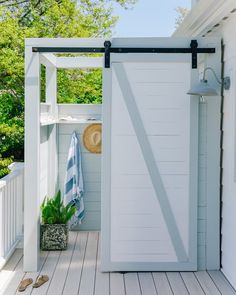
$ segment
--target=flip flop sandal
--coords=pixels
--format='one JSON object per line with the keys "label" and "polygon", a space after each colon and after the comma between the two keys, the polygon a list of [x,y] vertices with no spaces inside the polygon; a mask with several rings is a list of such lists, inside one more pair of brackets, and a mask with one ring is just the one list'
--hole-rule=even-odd
{"label": "flip flop sandal", "polygon": [[28,278],[23,280],[22,280],[19,285],[18,290],[20,292],[21,292],[25,291],[28,286],[33,283],[33,279],[32,278]]}
{"label": "flip flop sandal", "polygon": [[39,287],[45,283],[49,280],[49,277],[46,275],[40,275],[42,276],[38,277],[37,281],[34,283],[32,287],[34,288],[38,288]]}

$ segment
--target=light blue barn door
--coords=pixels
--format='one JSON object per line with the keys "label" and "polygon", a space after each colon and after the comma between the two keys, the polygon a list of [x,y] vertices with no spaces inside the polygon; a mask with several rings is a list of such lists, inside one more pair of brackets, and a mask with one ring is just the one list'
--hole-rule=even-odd
{"label": "light blue barn door", "polygon": [[191,68],[191,55],[174,55],[134,54],[112,54],[111,59],[111,69],[104,69],[103,135],[102,194],[102,270],[107,271],[196,270],[197,266],[197,181],[198,127],[198,99],[191,97],[186,94],[191,84],[197,79],[198,71]]}

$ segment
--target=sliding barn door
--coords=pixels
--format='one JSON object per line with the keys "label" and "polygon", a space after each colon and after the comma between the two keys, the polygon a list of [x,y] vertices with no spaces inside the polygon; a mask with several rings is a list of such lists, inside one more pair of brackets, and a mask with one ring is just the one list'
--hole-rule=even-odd
{"label": "sliding barn door", "polygon": [[123,54],[112,54],[110,69],[104,69],[103,156],[102,184],[102,267],[104,271],[196,270],[197,244],[197,173],[198,117],[198,99],[186,94],[197,75],[197,70],[192,70],[190,55]]}

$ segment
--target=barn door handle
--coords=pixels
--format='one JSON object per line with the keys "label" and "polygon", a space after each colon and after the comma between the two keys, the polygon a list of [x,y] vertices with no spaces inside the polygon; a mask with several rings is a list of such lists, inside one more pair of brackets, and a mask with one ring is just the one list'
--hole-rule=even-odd
{"label": "barn door handle", "polygon": [[191,40],[190,46],[192,50],[192,69],[196,69],[197,67],[197,59],[198,61],[197,57],[198,49],[198,44],[197,40]]}

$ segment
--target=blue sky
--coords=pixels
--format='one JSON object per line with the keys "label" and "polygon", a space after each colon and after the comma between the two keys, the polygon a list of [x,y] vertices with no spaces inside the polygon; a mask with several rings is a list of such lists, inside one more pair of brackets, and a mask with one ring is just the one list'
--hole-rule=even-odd
{"label": "blue sky", "polygon": [[119,20],[116,27],[113,31],[113,37],[163,37],[170,36],[173,32],[175,28],[175,19],[177,15],[175,8],[179,6],[190,8],[190,4],[191,0],[138,0],[133,9],[125,10],[121,8],[117,4],[115,7],[114,14],[119,16]]}

